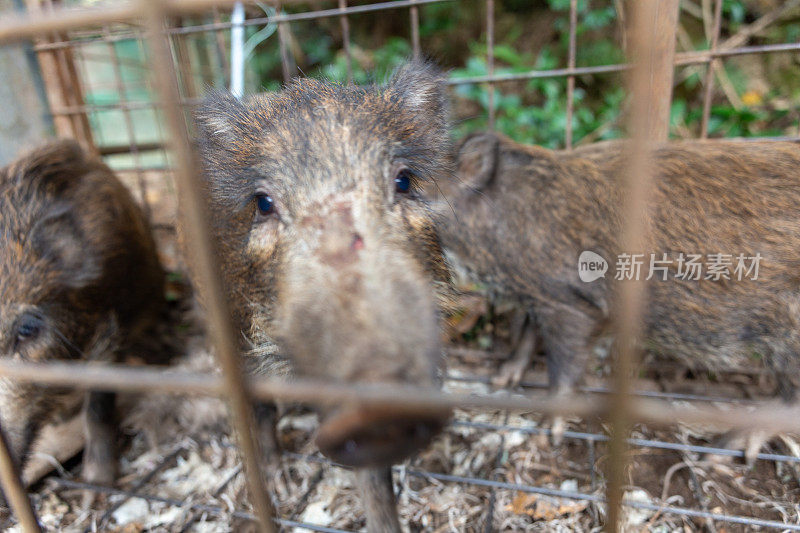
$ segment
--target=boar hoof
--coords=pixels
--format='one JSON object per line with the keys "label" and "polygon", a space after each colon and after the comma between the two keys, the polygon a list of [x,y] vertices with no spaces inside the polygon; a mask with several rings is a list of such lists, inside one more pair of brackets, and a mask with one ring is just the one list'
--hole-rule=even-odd
{"label": "boar hoof", "polygon": [[[742,430],[732,430],[727,432],[717,439],[714,444],[716,447],[739,450],[743,450],[744,454],[744,461],[748,468],[753,468],[761,449],[771,437],[769,433],[759,430],[750,431]],[[715,455],[709,454],[707,460],[716,463],[729,463],[733,460],[732,456],[722,455]]]}
{"label": "boar hoof", "polygon": [[503,364],[497,376],[492,378],[492,385],[497,388],[516,388],[521,382],[524,374],[530,362],[529,358],[523,358],[513,357],[512,359]]}
{"label": "boar hoof", "polygon": [[562,444],[565,431],[566,431],[566,423],[564,417],[560,416],[555,416],[553,420],[551,428],[551,442],[553,446],[559,446]]}

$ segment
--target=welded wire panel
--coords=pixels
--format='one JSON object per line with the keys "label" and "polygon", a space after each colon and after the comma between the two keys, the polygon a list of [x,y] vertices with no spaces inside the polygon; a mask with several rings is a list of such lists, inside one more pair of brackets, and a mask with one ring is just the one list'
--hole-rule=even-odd
{"label": "welded wire panel", "polygon": [[[742,458],[744,452],[686,440],[681,442],[628,432],[640,422],[672,427],[677,418],[688,423],[798,431],[800,420],[797,406],[720,411],[710,404],[722,399],[711,395],[646,391],[634,396],[628,379],[636,353],[624,348],[613,387],[584,387],[581,392],[603,394],[555,401],[526,390],[524,395],[424,393],[396,388],[343,387],[300,379],[293,384],[245,380],[219,277],[197,178],[197,170],[186,129],[187,111],[199,102],[202,90],[192,63],[191,38],[216,49],[217,61],[208,69],[226,83],[229,70],[227,33],[234,25],[219,14],[231,8],[232,1],[184,0],[170,2],[111,3],[90,9],[68,9],[9,16],[0,22],[0,42],[38,37],[35,49],[41,58],[57,56],[67,74],[78,72],[65,58],[72,56],[79,64],[93,60],[94,47],[103,48],[114,76],[107,86],[119,94],[113,103],[64,98],[52,101],[52,114],[70,136],[80,136],[80,127],[105,111],[120,112],[120,129],[131,143],[102,143],[87,128],[83,134],[107,156],[130,153],[141,198],[147,205],[149,196],[145,173],[148,153],[169,149],[172,159],[154,163],[153,168],[173,168],[190,238],[197,245],[202,283],[206,291],[223,377],[127,368],[91,368],[81,365],[0,364],[0,374],[16,379],[107,390],[165,391],[225,396],[231,403],[231,419],[245,463],[243,472],[229,471],[212,493],[219,498],[231,487],[248,485],[252,509],[193,503],[192,497],[161,496],[150,490],[187,448],[179,447],[126,489],[112,489],[59,478],[54,483],[62,488],[87,490],[119,497],[100,517],[102,523],[134,498],[191,511],[186,527],[210,514],[259,521],[263,529],[300,526],[317,531],[344,531],[340,528],[305,523],[298,512],[277,514],[259,474],[259,444],[252,439],[252,399],[280,399],[323,405],[347,401],[402,403],[436,411],[444,406],[504,412],[497,421],[458,417],[446,434],[463,431],[496,444],[485,469],[455,473],[436,470],[419,458],[396,470],[413,498],[434,483],[484,489],[473,508],[484,531],[490,531],[512,509],[535,513],[529,494],[579,502],[612,530],[623,523],[623,509],[629,508],[707,522],[799,530],[795,516],[783,521],[706,509],[696,462],[702,454]],[[638,213],[646,200],[649,171],[646,155],[650,142],[667,138],[673,66],[706,65],[700,136],[708,135],[715,65],[735,56],[800,52],[800,42],[748,45],[746,40],[721,40],[722,1],[715,1],[710,50],[674,53],[677,1],[658,2],[659,10],[635,12],[632,20],[638,36],[629,41],[633,62],[595,66],[578,66],[579,1],[570,0],[567,67],[506,73],[498,67],[495,0],[485,0],[486,75],[452,77],[451,85],[486,84],[488,125],[497,127],[497,84],[549,78],[567,78],[565,146],[574,145],[575,83],[580,76],[629,73],[633,97],[630,127],[634,140],[628,173],[632,199],[624,241],[634,247],[642,237]],[[511,413],[534,411],[549,414],[612,417],[611,437],[599,430],[566,431],[563,436],[579,448],[586,485],[555,487],[534,480],[510,481],[515,476],[530,476],[537,472],[509,464],[508,455],[521,452],[525,439],[552,434],[539,424],[513,425]],[[354,78],[351,16],[408,9],[412,56],[421,57],[420,18],[426,6],[447,0],[402,0],[364,4],[340,0],[334,5],[244,19],[242,27],[276,24],[283,82],[299,74],[292,61],[290,28],[296,23],[339,17],[348,81]],[[630,500],[623,489],[630,450],[679,454],[699,507],[676,505],[673,499]],[[3,486],[25,531],[36,531],[38,526],[6,447],[0,446]],[[128,44],[140,49],[152,93],[142,98],[131,97],[123,51]],[[336,466],[315,454],[289,452],[285,458],[318,466],[299,497],[303,508]],[[623,340],[635,337],[642,304],[640,288],[623,291],[619,320]],[[796,481],[798,456],[775,450],[755,456]],[[145,110],[159,113],[153,127],[167,130],[157,138],[139,142],[134,113]],[[450,382],[485,385],[488,377],[460,375]],[[597,475],[606,471],[607,496]],[[212,17],[189,19],[215,7]],[[541,384],[522,381],[523,388],[542,388]],[[755,32],[770,20],[756,22],[749,31]],[[688,407],[675,402],[697,401],[700,405]]]}

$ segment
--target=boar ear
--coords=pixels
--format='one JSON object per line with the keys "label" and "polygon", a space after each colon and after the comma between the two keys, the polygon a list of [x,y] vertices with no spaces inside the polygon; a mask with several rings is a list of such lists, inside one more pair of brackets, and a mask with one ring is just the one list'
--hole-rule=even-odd
{"label": "boar ear", "polygon": [[246,114],[247,108],[242,102],[227,91],[214,90],[208,94],[201,105],[195,113],[195,122],[200,143],[214,145],[221,147],[230,146],[236,142],[238,137],[238,125],[246,122],[247,118]]}
{"label": "boar ear", "polygon": [[469,136],[464,140],[459,148],[457,158],[457,171],[458,177],[463,185],[477,191],[481,190],[488,186],[495,177],[497,167],[500,142],[496,134],[490,133],[477,133]]}
{"label": "boar ear", "polygon": [[60,192],[70,185],[78,182],[80,177],[86,172],[86,155],[78,143],[72,140],[59,140],[44,145],[33,150],[12,163],[5,169],[5,173],[9,178],[41,187],[53,188]]}
{"label": "boar ear", "polygon": [[36,223],[30,233],[33,245],[39,254],[50,263],[59,274],[59,282],[67,287],[78,289],[88,286],[102,275],[101,261],[90,245],[88,247],[74,212],[74,206],[66,202],[62,202],[51,206]]}
{"label": "boar ear", "polygon": [[447,84],[447,78],[446,74],[430,62],[419,61],[415,60],[407,63],[398,69],[394,74],[389,85],[389,89],[392,95],[400,99],[405,108],[416,114],[421,114],[429,119],[434,119],[446,120],[448,111]]}

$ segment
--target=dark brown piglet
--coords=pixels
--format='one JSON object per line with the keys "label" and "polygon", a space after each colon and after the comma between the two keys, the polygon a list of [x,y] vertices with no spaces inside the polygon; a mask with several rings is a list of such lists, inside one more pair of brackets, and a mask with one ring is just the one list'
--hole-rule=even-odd
{"label": "dark brown piglet", "polygon": [[[385,86],[355,87],[308,79],[295,80],[282,92],[239,100],[227,94],[211,95],[197,116],[200,149],[207,176],[212,222],[238,328],[242,331],[242,347],[254,372],[276,373],[275,354],[283,354],[293,375],[350,384],[396,383],[435,389],[442,357],[439,313],[450,297],[450,280],[428,206],[419,198],[422,187],[449,174],[449,157],[445,77],[429,65],[418,63],[401,68]],[[449,412],[416,412],[405,409],[349,405],[324,410],[316,444],[330,458],[357,468],[370,531],[399,531],[393,499],[389,466],[428,443],[446,421]]]}
{"label": "dark brown piglet", "polygon": [[[164,362],[164,352],[148,348],[164,308],[164,277],[147,222],[127,189],[103,163],[87,155],[72,141],[54,141],[30,152],[0,170],[0,357],[35,362],[66,360]],[[0,378],[0,420],[9,437],[14,454],[23,464],[40,429],[46,423],[75,415],[84,406],[86,421],[86,441],[83,476],[90,482],[110,483],[115,479],[117,429],[115,425],[115,395],[107,392],[78,393],[70,390],[48,388]]]}

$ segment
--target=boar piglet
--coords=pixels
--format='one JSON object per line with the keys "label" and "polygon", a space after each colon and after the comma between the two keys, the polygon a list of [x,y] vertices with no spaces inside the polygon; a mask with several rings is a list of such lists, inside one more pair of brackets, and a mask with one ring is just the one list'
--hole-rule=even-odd
{"label": "boar piglet", "polygon": [[[73,141],[54,141],[30,152],[0,170],[0,358],[35,362],[89,360],[163,362],[163,352],[136,349],[139,340],[149,337],[164,309],[164,277],[147,221],[126,188],[103,163],[86,154]],[[0,383],[0,418],[17,459],[23,463],[38,432],[45,423],[65,418],[78,412],[85,398],[86,436],[83,477],[92,482],[112,483],[116,470],[115,395],[107,392],[80,393],[2,379]]]}
{"label": "boar piglet", "polygon": [[[212,223],[236,322],[251,366],[270,374],[271,360],[277,352],[288,358],[292,375],[349,384],[393,383],[436,388],[441,360],[439,308],[449,297],[450,281],[428,206],[420,200],[419,190],[450,172],[445,77],[429,65],[418,63],[401,68],[385,86],[355,87],[309,79],[298,79],[279,93],[256,95],[241,101],[227,94],[211,95],[197,115],[199,147],[206,172]],[[399,527],[386,498],[392,498],[389,465],[427,444],[448,418],[449,412],[411,412],[402,407],[383,409],[355,405],[322,410],[317,443],[322,452],[342,464],[373,469],[360,473],[370,531],[395,531]]]}
{"label": "boar piglet", "polygon": [[[638,277],[647,281],[648,300],[642,346],[657,357],[675,358],[693,368],[720,371],[751,366],[757,358],[774,374],[783,400],[794,400],[800,366],[800,250],[800,146],[789,143],[758,143],[695,141],[664,144],[653,152],[654,180],[647,221],[648,249],[642,251]],[[623,203],[624,142],[601,143],[567,153],[517,144],[499,134],[483,133],[466,138],[457,154],[457,179],[441,184],[447,203],[441,201],[439,232],[445,249],[459,259],[473,275],[504,293],[519,297],[529,311],[530,325],[525,337],[528,351],[533,349],[533,329],[546,354],[550,384],[555,392],[569,392],[581,376],[594,344],[607,334],[618,277],[629,277],[637,268],[617,269],[627,262],[618,244]],[[579,276],[579,261],[593,261],[594,272]],[[691,258],[702,267],[702,271],[686,272]],[[738,270],[740,254],[747,272]],[[601,277],[604,259],[609,270]]]}

